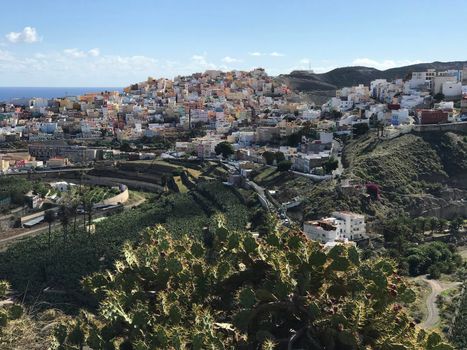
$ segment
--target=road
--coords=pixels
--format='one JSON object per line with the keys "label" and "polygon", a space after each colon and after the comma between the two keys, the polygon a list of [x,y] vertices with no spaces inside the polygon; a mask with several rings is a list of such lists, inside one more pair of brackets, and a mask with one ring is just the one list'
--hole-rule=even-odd
{"label": "road", "polygon": [[254,182],[250,180],[248,180],[247,183],[249,185],[254,189],[259,196],[262,204],[265,209],[270,210],[274,209],[274,207],[272,203],[268,200],[265,193],[265,189]]}
{"label": "road", "polygon": [[281,207],[276,207],[276,205],[272,202],[267,199],[266,192],[265,194],[266,189],[260,186],[253,181],[249,180],[248,179],[247,184],[251,186],[258,195],[260,198],[261,203],[265,209],[271,212],[275,212],[278,216],[284,225],[289,226],[292,222],[292,221],[287,215],[287,210]]}
{"label": "road", "polygon": [[439,323],[440,319],[439,313],[439,309],[436,303],[437,298],[442,292],[455,286],[459,284],[458,282],[445,283],[441,284],[438,280],[429,279],[425,276],[420,278],[427,283],[431,289],[431,294],[427,297],[426,304],[428,312],[427,317],[419,326],[425,329],[431,329],[435,327]]}
{"label": "road", "polygon": [[339,154],[342,152],[342,146],[340,142],[336,140],[333,140],[333,155],[338,161],[338,168],[333,171],[332,173],[333,177],[340,176],[343,172],[344,170],[341,157]]}

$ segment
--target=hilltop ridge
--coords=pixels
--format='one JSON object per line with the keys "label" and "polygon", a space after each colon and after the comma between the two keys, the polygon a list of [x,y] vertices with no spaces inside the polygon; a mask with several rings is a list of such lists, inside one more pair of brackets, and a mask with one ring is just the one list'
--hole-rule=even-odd
{"label": "hilltop ridge", "polygon": [[401,78],[405,78],[414,71],[423,71],[429,69],[443,70],[454,69],[462,69],[464,65],[467,65],[467,61],[460,61],[442,62],[437,61],[429,63],[422,63],[392,68],[385,70],[380,70],[370,67],[358,66],[340,67],[324,73],[314,73],[310,71],[302,70],[295,70],[288,74],[282,74],[277,77],[278,80],[285,83],[293,89],[307,92],[335,90],[347,86],[362,84],[369,85],[370,81],[380,78],[390,80]]}

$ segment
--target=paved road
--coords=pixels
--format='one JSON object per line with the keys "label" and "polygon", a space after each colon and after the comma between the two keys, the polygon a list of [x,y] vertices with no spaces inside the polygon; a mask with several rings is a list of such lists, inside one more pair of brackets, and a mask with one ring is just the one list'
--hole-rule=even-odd
{"label": "paved road", "polygon": [[438,280],[428,279],[424,275],[421,279],[427,283],[431,289],[431,294],[427,297],[426,304],[428,312],[427,317],[419,326],[425,329],[432,329],[437,325],[440,320],[439,309],[436,303],[437,298],[442,292],[455,286],[459,284],[458,282],[447,283],[441,284]]}
{"label": "paved road", "polygon": [[266,196],[265,191],[265,189],[254,182],[255,181],[248,180],[247,183],[249,185],[256,191],[262,201],[263,206],[265,206],[265,209],[269,210],[274,209],[274,206],[269,201]]}

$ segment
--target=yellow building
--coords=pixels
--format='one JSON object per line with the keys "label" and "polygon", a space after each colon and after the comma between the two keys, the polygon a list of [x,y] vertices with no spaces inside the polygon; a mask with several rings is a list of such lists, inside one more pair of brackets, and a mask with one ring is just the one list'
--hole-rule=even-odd
{"label": "yellow building", "polygon": [[0,171],[2,172],[6,172],[9,168],[9,162],[10,161],[6,160],[1,159],[0,162]]}

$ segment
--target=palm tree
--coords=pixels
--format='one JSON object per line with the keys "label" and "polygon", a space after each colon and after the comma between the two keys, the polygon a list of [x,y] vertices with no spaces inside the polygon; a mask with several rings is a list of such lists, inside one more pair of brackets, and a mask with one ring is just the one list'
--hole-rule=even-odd
{"label": "palm tree", "polygon": [[439,233],[445,232],[443,231],[446,229],[447,225],[447,220],[443,219],[440,219],[438,223],[438,229]]}
{"label": "palm tree", "polygon": [[65,204],[63,204],[60,206],[59,213],[59,218],[63,228],[64,241],[66,241],[67,237],[68,230],[68,226],[70,221],[70,211],[69,207]]}
{"label": "palm tree", "polygon": [[92,220],[92,215],[93,203],[92,199],[88,194],[84,194],[82,198],[83,212],[83,222],[85,232],[86,230],[86,213],[88,218],[89,234],[90,232],[90,227]]}
{"label": "palm tree", "polygon": [[70,214],[73,218],[73,234],[76,234],[76,228],[77,214],[77,210],[79,203],[76,199],[72,199],[70,202],[69,206]]}
{"label": "palm tree", "polygon": [[55,215],[54,211],[49,209],[50,210],[45,211],[44,220],[44,221],[48,223],[48,249],[50,253],[51,245],[51,228],[52,224],[55,220]]}
{"label": "palm tree", "polygon": [[432,217],[430,220],[431,235],[432,234],[433,236],[435,229],[439,226],[439,222],[437,218],[436,217]]}

